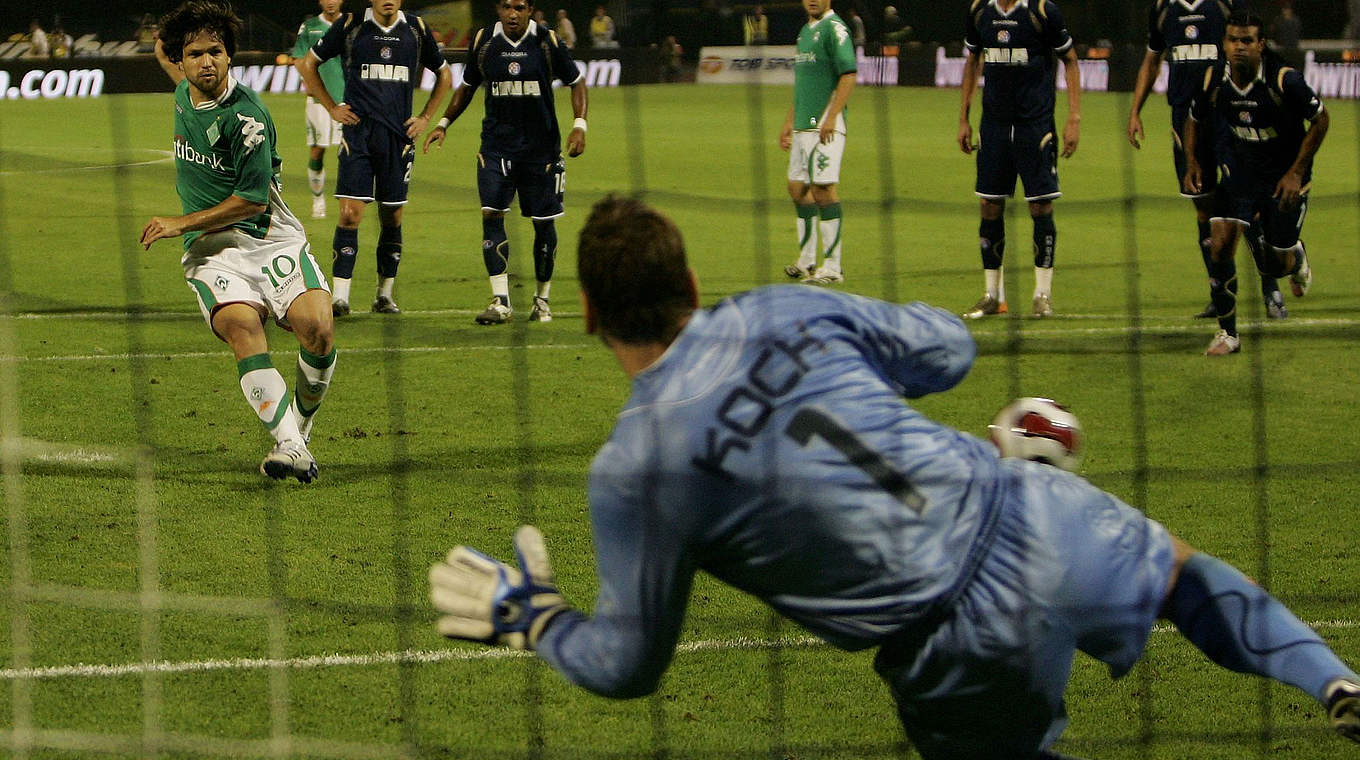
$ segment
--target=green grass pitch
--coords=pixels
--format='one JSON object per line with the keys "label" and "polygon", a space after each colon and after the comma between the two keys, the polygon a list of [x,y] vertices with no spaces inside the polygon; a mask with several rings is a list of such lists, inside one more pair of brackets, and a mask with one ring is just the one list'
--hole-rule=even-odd
{"label": "green grass pitch", "polygon": [[[354,315],[338,324],[339,370],[312,440],[321,478],[310,486],[265,481],[254,471],[268,440],[241,400],[229,351],[208,332],[181,277],[178,240],[140,250],[138,234],[149,215],[175,213],[169,95],[115,96],[83,101],[0,103],[0,453],[6,544],[0,555],[0,755],[37,759],[102,757],[571,758],[912,758],[868,653],[845,654],[817,644],[755,602],[703,577],[696,585],[679,651],[656,697],[615,703],[576,690],[537,660],[440,640],[426,596],[425,568],[452,545],[464,542],[505,557],[514,526],[532,520],[544,529],[566,595],[588,610],[596,588],[584,490],[586,470],[628,388],[609,354],[582,331],[575,281],[575,236],[591,203],[607,192],[639,193],[674,217],[685,234],[705,302],[782,277],[794,253],[794,223],[776,139],[790,90],[675,85],[592,91],[587,154],[570,161],[552,324],[525,323],[532,289],[531,226],[516,215],[509,223],[515,323],[486,329],[471,322],[487,299],[474,168],[481,98],[438,154],[417,157],[397,299],[407,313],[394,319],[367,313],[378,222],[370,210],[362,229]],[[1013,315],[974,325],[981,356],[959,388],[917,403],[935,419],[981,435],[993,411],[1015,395],[1051,395],[1070,405],[1088,430],[1084,475],[1267,584],[1352,663],[1360,663],[1357,404],[1360,273],[1356,107],[1336,101],[1304,231],[1317,280],[1283,323],[1265,322],[1249,257],[1240,255],[1244,351],[1225,360],[1202,357],[1214,327],[1189,318],[1206,300],[1190,204],[1174,194],[1165,103],[1154,98],[1144,111],[1151,143],[1137,154],[1122,140],[1128,95],[1087,94],[1079,153],[1063,162],[1053,320],[1027,318],[1032,272],[1025,204],[1010,204],[1007,283]],[[981,292],[971,160],[955,147],[958,91],[860,88],[853,97],[844,177],[846,290],[962,310]],[[1217,669],[1171,632],[1158,629],[1138,670],[1117,683],[1087,657],[1076,661],[1063,752],[1097,758],[1335,758],[1349,749],[1304,694]],[[335,218],[310,221],[300,96],[266,98],[279,128],[287,197],[325,265]],[[271,330],[277,365],[291,367],[295,341]]]}

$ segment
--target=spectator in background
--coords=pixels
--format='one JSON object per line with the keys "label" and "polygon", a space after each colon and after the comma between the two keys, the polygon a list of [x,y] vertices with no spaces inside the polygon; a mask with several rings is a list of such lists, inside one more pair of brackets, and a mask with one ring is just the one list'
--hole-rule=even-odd
{"label": "spectator in background", "polygon": [[884,8],[883,31],[883,40],[885,45],[899,45],[904,43],[911,37],[913,30],[898,13],[894,6],[889,5]]}
{"label": "spectator in background", "polygon": [[48,38],[46,32],[42,29],[38,20],[34,19],[30,22],[28,38],[30,46],[24,56],[28,58],[46,58],[50,57],[50,48]]}
{"label": "spectator in background", "polygon": [[155,52],[159,28],[155,17],[148,12],[142,18],[136,33],[137,52],[142,53]]}
{"label": "spectator in background", "polygon": [[73,49],[74,45],[73,38],[66,32],[59,22],[54,25],[52,33],[48,36],[51,47],[52,57],[62,59],[72,57],[74,53]]}
{"label": "spectator in background", "polygon": [[850,30],[853,45],[857,50],[861,50],[865,47],[866,41],[866,31],[864,21],[854,6],[846,7],[844,19]]}
{"label": "spectator in background", "polygon": [[1271,25],[1269,38],[1272,48],[1284,58],[1290,65],[1302,69],[1303,59],[1300,48],[1300,41],[1302,30],[1301,21],[1294,11],[1291,3],[1287,3],[1282,6],[1280,14]]}
{"label": "spectator in background", "polygon": [[679,81],[682,68],[682,61],[683,49],[674,35],[668,35],[661,44],[659,50],[659,55],[662,68],[662,77],[664,82],[672,82]]}
{"label": "spectator in background", "polygon": [[535,9],[531,16],[531,20],[538,24],[542,28],[546,30],[551,29],[547,21],[545,13],[542,9]]}
{"label": "spectator in background", "polygon": [[1360,39],[1360,0],[1348,0],[1349,22],[1346,28],[1345,34],[1346,38],[1353,40]]}
{"label": "spectator in background", "polygon": [[555,31],[558,37],[569,50],[575,48],[577,38],[574,26],[565,9],[558,9],[556,16],[556,24]]}
{"label": "spectator in background", "polygon": [[769,35],[769,18],[764,14],[762,5],[756,4],[750,13],[743,18],[744,43],[748,45],[763,45],[768,43]]}
{"label": "spectator in background", "polygon": [[589,28],[593,48],[618,48],[619,44],[616,37],[615,21],[607,14],[604,5],[597,5],[593,16],[590,21]]}

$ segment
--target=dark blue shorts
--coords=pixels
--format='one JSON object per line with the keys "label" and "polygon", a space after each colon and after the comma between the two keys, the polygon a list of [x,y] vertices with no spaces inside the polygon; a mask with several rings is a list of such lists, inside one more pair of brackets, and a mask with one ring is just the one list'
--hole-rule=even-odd
{"label": "dark blue shorts", "polygon": [[482,208],[504,212],[508,212],[513,199],[518,192],[521,215],[537,220],[553,219],[562,215],[565,184],[565,164],[560,155],[552,162],[528,162],[503,158],[489,154],[479,153],[477,157],[477,182]]}
{"label": "dark blue shorts", "polygon": [[1017,175],[1023,183],[1026,201],[1050,200],[1061,196],[1058,179],[1057,162],[1059,141],[1052,121],[1021,122],[1014,125],[990,121],[983,116],[979,131],[980,147],[977,157],[977,179],[975,189],[976,194],[984,198],[1000,199],[1014,195]]}
{"label": "dark blue shorts", "polygon": [[1294,208],[1285,211],[1273,196],[1273,188],[1267,189],[1263,186],[1245,190],[1240,189],[1230,180],[1220,185],[1215,194],[1215,210],[1213,216],[1247,225],[1259,220],[1268,244],[1276,248],[1289,248],[1298,242],[1306,215],[1309,197],[1305,193]]}
{"label": "dark blue shorts", "polygon": [[365,120],[356,125],[343,125],[343,138],[339,152],[336,197],[370,202],[376,200],[385,205],[401,205],[406,204],[415,154],[413,142],[403,134],[398,134],[372,120]]}
{"label": "dark blue shorts", "polygon": [[1198,162],[1202,171],[1201,183],[1203,191],[1199,194],[1190,194],[1185,192],[1183,183],[1186,172],[1186,156],[1183,143],[1184,126],[1188,118],[1189,106],[1172,106],[1173,156],[1178,190],[1182,196],[1192,198],[1208,197],[1213,195],[1218,184],[1218,165],[1214,146],[1219,136],[1211,131],[1206,134],[1201,124],[1201,133],[1198,137],[1196,151]]}

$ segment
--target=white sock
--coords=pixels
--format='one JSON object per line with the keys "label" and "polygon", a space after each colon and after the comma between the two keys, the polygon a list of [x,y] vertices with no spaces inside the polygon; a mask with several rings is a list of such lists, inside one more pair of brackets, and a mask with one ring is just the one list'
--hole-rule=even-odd
{"label": "white sock", "polygon": [[308,177],[309,187],[313,196],[320,197],[324,193],[325,179],[325,169],[315,170],[308,168]]}
{"label": "white sock", "polygon": [[817,242],[817,216],[807,218],[799,216],[797,220],[797,227],[800,243],[797,265],[805,269],[810,270],[816,265],[818,249]]}
{"label": "white sock", "polygon": [[823,253],[824,257],[821,268],[836,273],[842,273],[841,260],[841,219],[839,216],[831,219],[820,219],[818,226],[821,240],[826,247]]}
{"label": "white sock", "polygon": [[351,279],[347,278],[338,278],[333,278],[332,289],[332,294],[333,300],[349,302],[350,298]]}
{"label": "white sock", "polygon": [[280,373],[272,365],[266,353],[238,361],[238,368],[242,393],[276,441],[296,440],[301,438],[296,417],[289,402],[286,383]]}
{"label": "white sock", "polygon": [[544,300],[548,300],[551,287],[551,281],[547,282],[537,282],[537,288],[536,295]]}
{"label": "white sock", "polygon": [[297,363],[297,370],[293,408],[302,435],[305,439],[310,433],[313,418],[328,390],[335,368],[337,355],[334,349],[328,356],[318,357],[300,348]]}
{"label": "white sock", "polygon": [[1046,296],[1051,295],[1053,272],[1053,268],[1047,268],[1035,267],[1035,290],[1034,295],[1037,297],[1041,295]]}
{"label": "white sock", "polygon": [[507,304],[509,303],[508,280],[508,274],[504,273],[498,275],[494,275],[489,277],[491,288],[493,295],[504,298]]}
{"label": "white sock", "polygon": [[379,276],[377,295],[392,298],[395,281],[396,277],[383,277]]}
{"label": "white sock", "polygon": [[999,302],[1004,302],[1004,287],[1003,268],[996,269],[984,269],[985,289],[986,295],[993,297]]}

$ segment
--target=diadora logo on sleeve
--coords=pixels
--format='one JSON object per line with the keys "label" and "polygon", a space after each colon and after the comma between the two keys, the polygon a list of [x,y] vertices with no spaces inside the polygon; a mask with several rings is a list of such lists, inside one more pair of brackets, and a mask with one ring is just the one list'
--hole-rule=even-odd
{"label": "diadora logo on sleeve", "polygon": [[368,80],[399,82],[410,82],[410,71],[408,66],[393,64],[362,64],[360,75],[361,79]]}
{"label": "diadora logo on sleeve", "polygon": [[206,155],[198,152],[181,137],[177,135],[174,141],[174,154],[176,159],[208,167],[217,171],[226,171],[226,167],[219,155]]}

